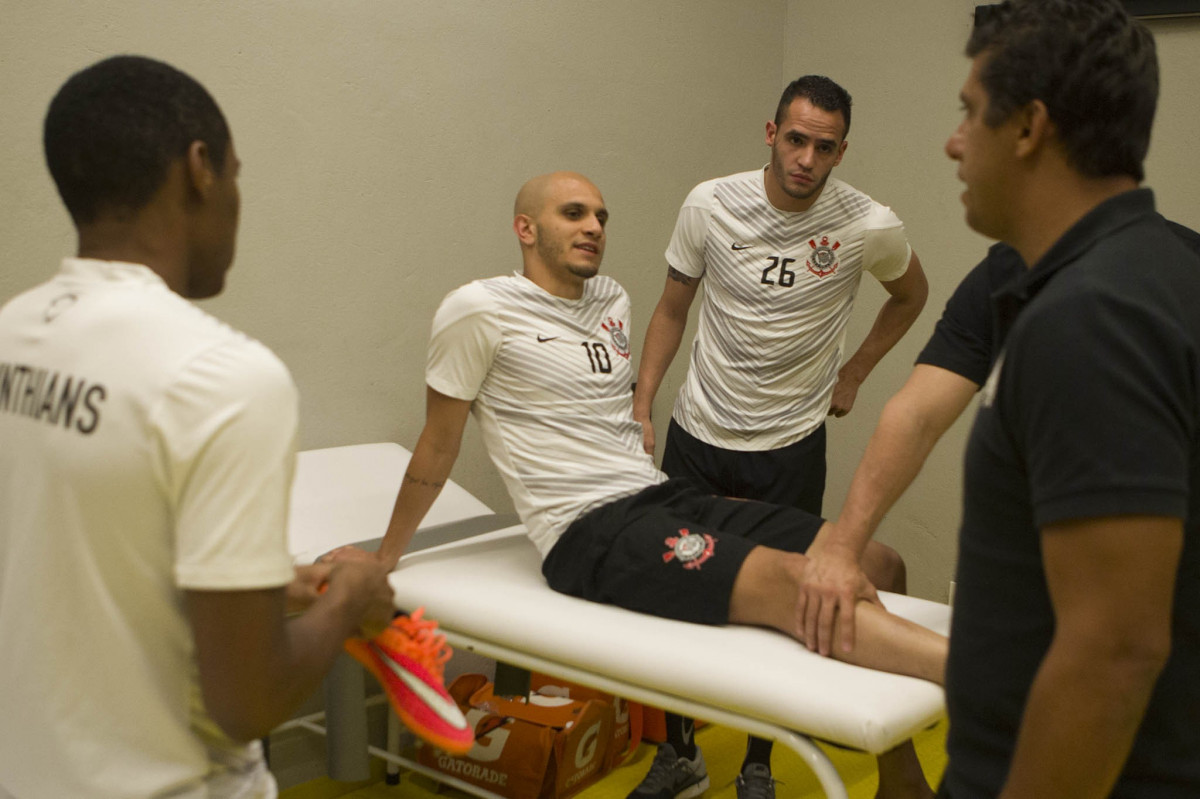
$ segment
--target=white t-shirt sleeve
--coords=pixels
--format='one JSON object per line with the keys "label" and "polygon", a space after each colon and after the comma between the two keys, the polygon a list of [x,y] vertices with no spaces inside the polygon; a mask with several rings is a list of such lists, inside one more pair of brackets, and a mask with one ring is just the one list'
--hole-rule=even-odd
{"label": "white t-shirt sleeve", "polygon": [[887,282],[898,279],[906,273],[912,252],[902,223],[892,210],[886,206],[876,205],[871,212],[864,235],[863,252],[863,268],[881,282]]}
{"label": "white t-shirt sleeve", "polygon": [[679,212],[676,225],[665,255],[668,265],[691,277],[698,278],[702,276],[705,270],[704,248],[712,207],[715,181],[707,181],[696,186],[689,194]]}
{"label": "white t-shirt sleeve", "polygon": [[502,341],[502,333],[496,316],[497,311],[495,302],[485,289],[476,284],[469,284],[449,293],[434,315],[426,371],[426,384],[442,394],[456,399],[474,401],[486,377]]}
{"label": "white t-shirt sleeve", "polygon": [[165,482],[174,506],[176,543],[175,576],[182,589],[241,590],[284,586],[293,579],[294,571],[287,547],[286,530],[291,483],[294,474],[299,397],[286,367],[264,346],[246,339],[208,349],[186,366],[172,384],[154,418],[164,452]]}

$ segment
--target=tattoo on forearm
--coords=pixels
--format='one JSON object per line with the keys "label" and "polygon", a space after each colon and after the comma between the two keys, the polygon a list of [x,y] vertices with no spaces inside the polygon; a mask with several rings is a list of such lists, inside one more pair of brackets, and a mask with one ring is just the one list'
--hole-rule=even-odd
{"label": "tattoo on forearm", "polygon": [[692,286],[696,284],[699,279],[687,275],[679,271],[673,267],[669,267],[668,272],[668,278],[687,286]]}
{"label": "tattoo on forearm", "polygon": [[406,472],[403,479],[407,483],[422,487],[435,488],[441,489],[444,485],[444,481],[429,481]]}

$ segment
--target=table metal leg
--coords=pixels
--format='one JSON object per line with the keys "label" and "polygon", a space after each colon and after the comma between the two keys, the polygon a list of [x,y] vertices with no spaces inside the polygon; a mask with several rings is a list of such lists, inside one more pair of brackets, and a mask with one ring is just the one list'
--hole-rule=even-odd
{"label": "table metal leg", "polygon": [[339,655],[324,681],[325,707],[327,734],[326,739],[328,773],[331,779],[341,781],[360,781],[370,778],[370,765],[368,751],[367,718],[364,700],[364,670],[359,663],[344,653]]}

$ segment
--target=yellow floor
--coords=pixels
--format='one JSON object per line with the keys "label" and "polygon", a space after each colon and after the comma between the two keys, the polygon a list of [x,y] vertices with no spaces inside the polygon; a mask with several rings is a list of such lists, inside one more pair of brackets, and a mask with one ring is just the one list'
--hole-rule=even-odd
{"label": "yellow floor", "polygon": [[[381,779],[365,783],[341,783],[326,779],[315,780],[281,792],[280,799],[418,799],[452,799],[467,795],[445,788],[438,794],[433,783],[421,776],[403,772],[399,786],[389,786],[381,781],[382,768],[381,764],[377,772]],[[736,799],[733,782],[744,754],[745,734],[719,726],[709,726],[697,731],[697,741],[703,749],[712,785],[704,796],[708,799]],[[816,799],[823,796],[818,782],[797,754],[777,746],[773,755],[772,766],[780,799]],[[589,788],[575,795],[576,799],[623,799],[641,781],[654,755],[654,746],[646,744],[626,763]],[[874,759],[870,756],[825,746],[826,750],[845,782],[851,799],[870,799],[874,798],[877,781]],[[945,746],[946,724],[942,722],[913,739],[929,783],[936,788],[946,764]]]}

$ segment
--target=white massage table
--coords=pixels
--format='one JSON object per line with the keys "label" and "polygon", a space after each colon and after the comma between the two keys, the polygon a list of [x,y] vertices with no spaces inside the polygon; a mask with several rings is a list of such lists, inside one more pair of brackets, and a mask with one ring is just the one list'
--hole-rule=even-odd
{"label": "white massage table", "polygon": [[[519,524],[407,553],[391,577],[398,608],[424,606],[456,649],[476,652],[513,665],[557,676],[654,706],[712,721],[780,742],[797,752],[812,768],[829,798],[846,799],[845,785],[824,753],[812,742],[813,738],[874,754],[884,753],[944,716],[943,690],[929,682],[847,665],[812,654],[790,638],[773,631],[739,626],[713,627],[671,621],[572,598],[550,591],[540,573],[540,558]],[[330,512],[329,522],[319,530],[297,519],[293,522],[293,552],[309,560],[336,545],[379,535],[384,528],[409,454],[396,444],[372,444],[301,453],[293,510],[316,516]],[[488,526],[476,511],[487,509],[458,486],[448,484],[425,525],[441,522],[429,539],[445,539],[455,519],[466,530]],[[943,604],[883,593],[884,604],[892,611],[945,634],[949,627],[949,608]],[[353,470],[351,497],[336,495],[346,476],[325,469]],[[368,496],[367,480],[390,484],[390,495]],[[334,522],[335,508],[357,515],[352,526]],[[377,502],[382,521],[365,518]],[[421,530],[413,547],[429,546]],[[377,472],[385,462],[388,476]]]}

